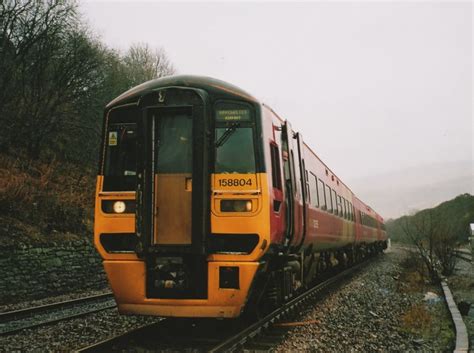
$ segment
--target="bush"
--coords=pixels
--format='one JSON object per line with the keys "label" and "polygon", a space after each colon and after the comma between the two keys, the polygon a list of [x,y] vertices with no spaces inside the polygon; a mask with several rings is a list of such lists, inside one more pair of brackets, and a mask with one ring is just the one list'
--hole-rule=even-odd
{"label": "bush", "polygon": [[404,328],[413,333],[421,333],[429,329],[432,321],[431,315],[426,308],[424,304],[415,304],[406,311],[402,317],[402,321]]}
{"label": "bush", "polygon": [[8,216],[39,227],[42,232],[50,233],[54,231],[63,232],[81,233],[86,231],[93,213],[95,181],[92,171],[83,169],[77,166],[55,162],[46,163],[36,162],[28,164],[21,161],[23,159],[0,155],[0,205],[0,211],[3,216]]}

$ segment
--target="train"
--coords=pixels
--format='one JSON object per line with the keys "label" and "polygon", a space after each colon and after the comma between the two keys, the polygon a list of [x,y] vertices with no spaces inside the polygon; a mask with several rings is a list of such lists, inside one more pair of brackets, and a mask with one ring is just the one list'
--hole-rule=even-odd
{"label": "train", "polygon": [[177,75],[151,80],[135,87],[120,95],[105,107],[99,169],[96,185],[94,243],[99,253],[120,313],[189,318],[237,318],[245,314],[264,315],[313,285],[326,273],[349,266],[372,254],[382,252],[388,245],[383,218],[355,195],[304,141],[302,135],[268,106],[239,87],[213,78],[185,75]]}

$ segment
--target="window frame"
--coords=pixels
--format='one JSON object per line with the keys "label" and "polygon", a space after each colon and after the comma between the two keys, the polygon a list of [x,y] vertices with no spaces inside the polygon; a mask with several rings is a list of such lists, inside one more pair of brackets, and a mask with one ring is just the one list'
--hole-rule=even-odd
{"label": "window frame", "polygon": [[272,186],[276,189],[282,191],[282,183],[281,168],[279,149],[278,145],[276,143],[272,141],[270,144],[271,165],[272,171]]}
{"label": "window frame", "polygon": [[[331,193],[331,189],[329,185],[325,184],[325,198],[327,207],[326,209],[327,211],[332,213],[333,211],[332,198]],[[329,203],[327,202],[328,200],[328,193],[329,195]]]}
{"label": "window frame", "polygon": [[[324,210],[327,210],[327,202],[325,192],[325,184],[323,180],[319,178],[317,178],[317,183],[318,197],[319,207]],[[321,201],[325,201],[324,202],[322,205]],[[319,188],[321,184],[321,191]],[[319,192],[322,191],[321,193]]]}

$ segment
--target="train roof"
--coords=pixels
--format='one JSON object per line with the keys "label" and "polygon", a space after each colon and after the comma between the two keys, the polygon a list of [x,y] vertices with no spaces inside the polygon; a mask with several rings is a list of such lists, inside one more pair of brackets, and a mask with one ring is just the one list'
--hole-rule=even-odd
{"label": "train roof", "polygon": [[105,108],[108,109],[121,104],[132,103],[145,94],[157,89],[167,87],[187,87],[200,88],[212,93],[221,92],[223,91],[229,94],[255,102],[259,102],[255,97],[238,87],[223,81],[209,77],[190,75],[174,75],[148,81],[132,88],[111,101]]}
{"label": "train roof", "polygon": [[[356,195],[349,186],[342,181],[331,169],[314,151],[304,140],[303,143],[304,145],[313,155],[327,170],[332,175],[344,186],[349,190],[355,199],[361,204],[365,207],[364,212],[373,212],[379,219],[383,221],[383,217],[375,211],[372,207],[361,200]],[[270,110],[274,115],[282,124],[285,120],[277,114],[271,107],[264,103],[262,105],[266,108]]]}

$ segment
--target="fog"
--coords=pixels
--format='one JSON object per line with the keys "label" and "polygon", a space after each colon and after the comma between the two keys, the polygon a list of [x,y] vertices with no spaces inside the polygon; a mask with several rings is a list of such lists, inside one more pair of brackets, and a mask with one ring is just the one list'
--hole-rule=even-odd
{"label": "fog", "polygon": [[[191,74],[215,77],[237,85],[265,102],[302,133],[305,140],[322,159],[364,200],[386,217],[400,215],[421,204],[415,199],[428,193],[426,208],[462,192],[473,192],[473,142],[474,128],[472,114],[472,4],[468,2],[261,2],[209,3],[115,2],[86,1],[80,4],[82,13],[93,29],[108,46],[123,50],[135,42],[144,42],[153,47],[163,47],[180,74]],[[449,177],[439,180],[438,175],[447,170]],[[442,185],[426,191],[423,185]],[[396,191],[392,186],[395,176],[398,183]],[[463,178],[463,183],[451,184],[456,179]],[[437,195],[439,189],[445,190]]]}

